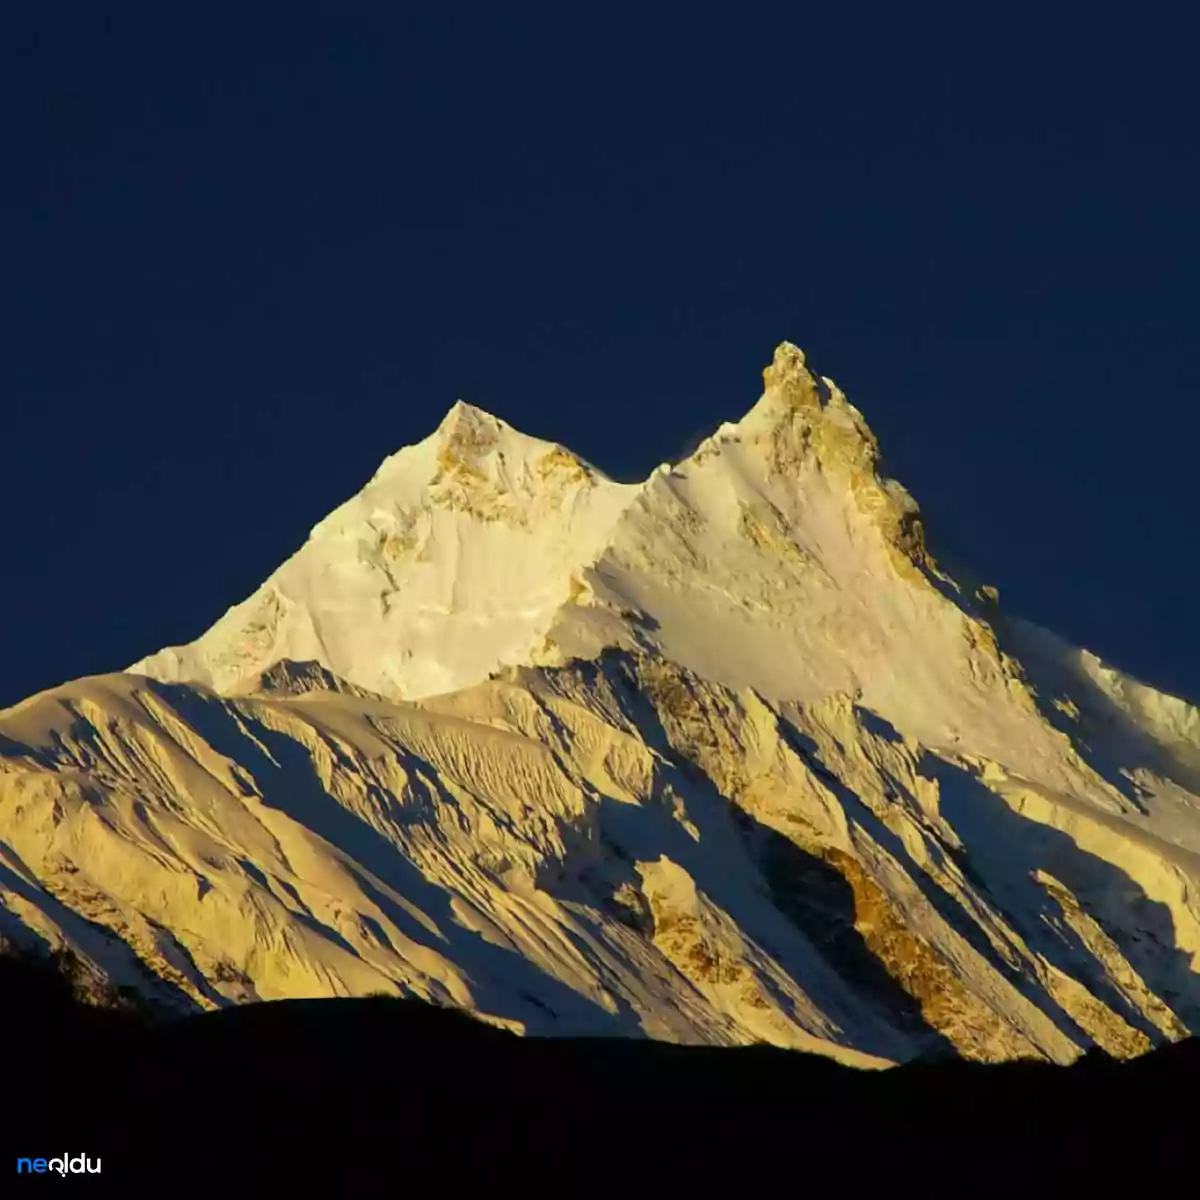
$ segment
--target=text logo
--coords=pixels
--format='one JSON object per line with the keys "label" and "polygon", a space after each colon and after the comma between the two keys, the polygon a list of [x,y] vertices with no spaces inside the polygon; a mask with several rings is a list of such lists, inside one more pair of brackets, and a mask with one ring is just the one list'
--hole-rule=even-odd
{"label": "text logo", "polygon": [[68,1174],[101,1173],[101,1161],[98,1157],[94,1159],[82,1154],[73,1156],[65,1154],[60,1156],[50,1158],[40,1157],[33,1158],[23,1157],[17,1159],[17,1174],[43,1174],[51,1172],[64,1176]]}

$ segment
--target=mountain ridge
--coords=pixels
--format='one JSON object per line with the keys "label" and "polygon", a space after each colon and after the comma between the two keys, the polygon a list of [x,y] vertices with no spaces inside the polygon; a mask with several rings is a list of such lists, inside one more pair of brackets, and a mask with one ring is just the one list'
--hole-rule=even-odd
{"label": "mountain ridge", "polygon": [[1129,1058],[1200,1026],[1200,713],[1006,613],[984,585],[945,570],[929,551],[915,500],[883,472],[877,439],[832,379],[812,375],[798,347],[780,344],[754,407],[639,484],[618,484],[569,451],[459,401],[429,437],[388,457],[364,488],[316,525],[304,546],[193,644],[165,649],[120,673],[75,681],[0,712],[0,929],[73,948],[103,979],[160,994],[182,1010],[383,990],[459,1007],[506,1029],[540,1035],[610,1035],[723,1045],[767,1040],[866,1067],[905,1062],[939,1045],[983,1062],[1028,1057],[1068,1063],[1092,1046]]}

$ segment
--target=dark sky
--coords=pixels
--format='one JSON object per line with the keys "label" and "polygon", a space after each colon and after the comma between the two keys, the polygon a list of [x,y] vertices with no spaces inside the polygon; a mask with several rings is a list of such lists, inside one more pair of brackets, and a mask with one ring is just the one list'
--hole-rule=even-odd
{"label": "dark sky", "polygon": [[204,6],[60,5],[47,0],[10,19],[5,40],[5,385],[0,400],[0,704],[196,636],[301,544],[314,522],[361,487],[385,455],[426,435],[459,396],[576,450],[619,478],[635,478],[755,400],[774,344],[789,338],[862,409],[881,439],[888,469],[921,501],[934,540],[968,557],[1005,603],[1168,690],[1200,695],[1197,436],[1200,431],[1200,120],[1191,29],[1144,5],[1052,19],[1012,6],[861,6],[820,17],[800,6],[575,6],[440,6],[440,16],[397,5]]}

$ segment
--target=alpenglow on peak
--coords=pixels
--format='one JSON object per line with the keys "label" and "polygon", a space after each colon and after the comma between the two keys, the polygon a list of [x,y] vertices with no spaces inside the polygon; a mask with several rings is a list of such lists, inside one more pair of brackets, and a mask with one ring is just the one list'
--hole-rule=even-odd
{"label": "alpenglow on peak", "polygon": [[639,484],[618,484],[567,450],[460,402],[428,437],[389,456],[362,490],[320,521],[300,550],[192,644],[162,650],[126,672],[74,681],[0,713],[0,934],[15,928],[75,946],[115,982],[155,988],[172,1002],[210,1006],[279,997],[392,992],[452,1004],[509,1029],[544,1034],[634,1034],[724,1046],[762,1040],[878,1067],[948,1045],[971,1059],[1073,1058],[1092,1045],[1126,1057],[1200,1029],[1200,712],[1001,610],[996,595],[945,572],[925,549],[915,502],[881,471],[876,438],[840,389],[782,343],[748,412]]}
{"label": "alpenglow on peak", "polygon": [[[738,423],[726,423],[682,462],[657,470],[642,484],[619,484],[560,444],[527,436],[491,414],[459,399],[430,436],[389,456],[363,490],[317,524],[303,547],[195,642],[159,651],[129,669],[167,680],[191,680],[234,692],[283,659],[317,663],[353,685],[398,698],[414,698],[476,683],[506,664],[551,662],[604,647],[644,644],[656,622],[666,640],[684,638],[714,597],[713,585],[737,561],[717,623],[702,633],[706,644],[722,629],[732,658],[747,655],[735,679],[780,692],[779,669],[758,669],[756,615],[769,603],[780,616],[807,602],[844,613],[843,601],[868,580],[862,559],[881,553],[913,583],[928,569],[914,503],[898,484],[878,478],[876,439],[836,385],[811,373],[800,348],[784,341],[765,370],[762,397]],[[791,690],[806,693],[848,684],[855,672],[839,648],[837,666],[801,669]],[[696,660],[716,670],[721,656],[705,649]],[[861,578],[852,588],[840,579],[853,563]],[[812,562],[809,576],[792,577],[795,562]],[[651,610],[669,604],[669,626]]]}

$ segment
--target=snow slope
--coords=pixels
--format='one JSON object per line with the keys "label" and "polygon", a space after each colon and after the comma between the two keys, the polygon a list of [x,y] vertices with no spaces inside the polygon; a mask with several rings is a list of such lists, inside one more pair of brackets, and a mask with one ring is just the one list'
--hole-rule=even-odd
{"label": "snow slope", "polygon": [[499,1024],[540,1033],[616,1033],[722,1044],[764,1040],[876,1066],[947,1047],[985,1060],[1030,1055],[1066,1062],[1092,1043],[1126,1056],[1200,1027],[1200,717],[1192,706],[1133,681],[999,608],[992,593],[946,573],[927,550],[915,502],[880,472],[878,448],[861,415],[786,342],[765,373],[765,393],[751,411],[639,485],[619,485],[567,451],[459,403],[431,437],[390,457],[363,491],[321,522],[294,557],[194,643],[160,651],[122,673],[76,681],[0,713],[0,932],[72,945],[98,973],[187,1008],[275,997],[395,991],[463,1007]]}
{"label": "snow slope", "polygon": [[560,446],[525,436],[499,420],[460,401],[430,437],[389,457],[362,491],[319,523],[304,546],[250,597],[233,608],[193,645],[165,649],[129,668],[161,679],[202,681],[222,691],[233,690],[282,659],[317,662],[351,683],[398,698],[432,694],[477,682],[502,662],[521,660],[537,645],[558,608],[569,599],[571,572],[597,554],[637,486],[617,484]]}

